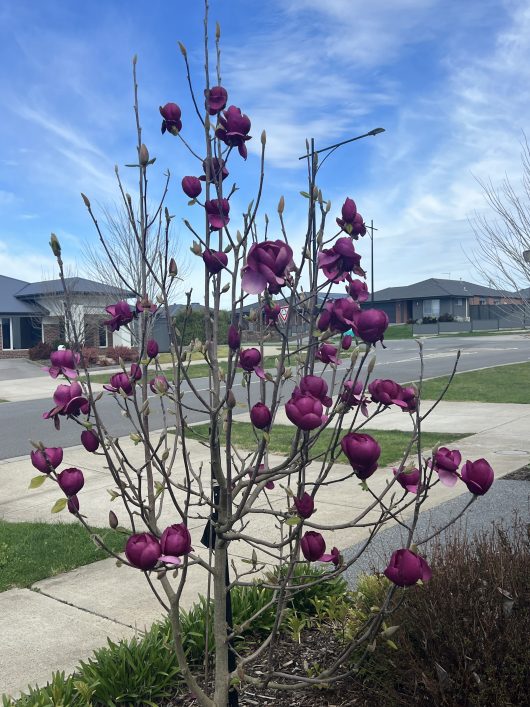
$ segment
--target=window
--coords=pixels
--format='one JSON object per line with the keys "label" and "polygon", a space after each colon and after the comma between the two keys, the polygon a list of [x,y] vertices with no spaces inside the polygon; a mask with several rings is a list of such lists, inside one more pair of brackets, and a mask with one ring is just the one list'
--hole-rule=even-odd
{"label": "window", "polygon": [[108,330],[106,326],[101,322],[99,322],[98,327],[99,347],[103,348],[108,346]]}
{"label": "window", "polygon": [[430,300],[423,300],[423,316],[427,316],[438,317],[440,314],[440,299],[432,299]]}
{"label": "window", "polygon": [[2,321],[2,334],[3,350],[12,349],[11,323],[11,318],[2,318],[1,323]]}
{"label": "window", "polygon": [[456,303],[457,306],[462,306],[463,304],[463,299],[461,298],[457,298]]}

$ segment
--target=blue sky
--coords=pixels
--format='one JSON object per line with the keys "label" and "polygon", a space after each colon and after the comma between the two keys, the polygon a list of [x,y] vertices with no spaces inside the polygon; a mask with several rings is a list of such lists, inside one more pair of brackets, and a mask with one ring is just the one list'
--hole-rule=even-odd
{"label": "blue sky", "polygon": [[[351,144],[333,155],[322,169],[320,186],[337,214],[346,195],[353,197],[366,221],[375,220],[375,289],[436,277],[480,279],[468,259],[475,241],[468,219],[486,207],[477,178],[498,184],[507,173],[517,184],[520,173],[520,144],[530,116],[530,7],[525,0],[325,0],[211,0],[211,19],[220,21],[223,35],[222,78],[232,102],[253,120],[248,162],[234,158],[230,174],[241,186],[232,206],[232,225],[251,198],[258,177],[260,132],[268,130],[265,210],[271,215],[270,235],[275,237],[275,208],[280,195],[285,195],[287,224],[295,249],[303,231],[305,202],[298,192],[305,188],[304,167],[297,159],[305,150],[305,138],[314,137],[318,148],[383,125],[386,133]],[[85,192],[95,204],[110,206],[118,199],[113,167],[134,161],[134,118],[132,110],[131,57],[137,53],[143,138],[156,162],[150,181],[155,193],[166,167],[174,177],[168,202],[184,258],[190,241],[180,219],[193,216],[179,185],[183,175],[201,173],[178,139],[160,133],[159,104],[177,101],[183,109],[183,136],[200,149],[199,130],[190,105],[177,39],[187,45],[197,90],[201,94],[201,1],[183,2],[95,0],[85,4],[63,0],[4,0],[0,7],[0,94],[2,121],[0,161],[0,273],[34,281],[55,273],[48,245],[50,231],[58,233],[69,268],[83,275],[82,244],[95,242],[95,233],[78,193]],[[190,281],[202,282],[197,273],[202,264],[190,255]],[[369,239],[359,243],[365,268],[369,268]],[[193,300],[203,294],[198,283]]]}

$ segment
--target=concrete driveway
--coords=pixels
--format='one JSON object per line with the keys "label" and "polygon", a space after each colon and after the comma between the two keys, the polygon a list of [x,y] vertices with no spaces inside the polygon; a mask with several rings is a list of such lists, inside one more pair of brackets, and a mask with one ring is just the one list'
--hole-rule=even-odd
{"label": "concrete driveway", "polygon": [[0,381],[41,377],[46,374],[42,371],[40,364],[36,364],[25,359],[20,359],[15,358],[11,359],[0,359]]}

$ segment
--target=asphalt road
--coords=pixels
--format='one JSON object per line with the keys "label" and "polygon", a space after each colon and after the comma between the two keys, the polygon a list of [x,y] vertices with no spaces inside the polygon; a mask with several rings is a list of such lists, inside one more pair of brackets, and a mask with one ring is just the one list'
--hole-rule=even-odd
{"label": "asphalt road", "polygon": [[[530,335],[508,335],[490,337],[436,338],[423,340],[424,352],[424,377],[429,378],[448,374],[452,369],[458,349],[462,351],[458,371],[465,371],[511,363],[530,361]],[[41,440],[48,446],[60,446],[67,447],[79,444],[82,428],[72,420],[61,419],[61,429],[56,431],[51,421],[42,419],[42,413],[51,408],[51,400],[26,401],[0,404],[0,460],[30,453],[29,439]],[[385,350],[377,346],[377,363],[372,377],[393,378],[402,383],[418,379],[420,370],[418,344],[411,340],[389,341]],[[106,396],[97,404],[111,434],[118,436],[131,433],[130,422],[124,417],[111,396]],[[152,407],[151,429],[162,428],[162,417],[155,403]],[[238,382],[233,390],[239,404],[243,404],[247,399],[248,391]],[[194,379],[195,386],[205,397],[208,393],[208,379]],[[259,380],[255,376],[250,391],[251,402],[255,402],[259,395]],[[188,412],[188,421],[193,422],[206,419],[205,413],[199,410]],[[183,400],[190,405],[195,404],[192,396],[188,391]]]}

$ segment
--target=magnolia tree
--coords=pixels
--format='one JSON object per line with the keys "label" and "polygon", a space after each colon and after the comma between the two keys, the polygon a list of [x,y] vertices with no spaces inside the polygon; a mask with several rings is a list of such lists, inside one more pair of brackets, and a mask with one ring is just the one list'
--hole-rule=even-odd
{"label": "magnolia tree", "polygon": [[[401,588],[428,581],[432,572],[419,550],[415,529],[420,510],[435,485],[465,483],[474,498],[489,490],[494,471],[484,459],[463,463],[459,450],[439,447],[426,459],[421,454],[421,422],[432,411],[421,412],[419,388],[375,377],[375,347],[382,346],[389,318],[381,310],[360,308],[368,293],[356,245],[367,230],[352,198],[347,198],[338,215],[323,195],[316,152],[307,149],[307,225],[302,245],[291,247],[284,220],[284,198],[280,198],[275,219],[259,219],[267,136],[261,132],[261,169],[256,195],[241,217],[230,211],[236,187],[226,188],[231,162],[247,159],[247,141],[255,139],[250,118],[229,101],[229,91],[221,85],[218,25],[215,43],[215,81],[210,77],[206,21],[206,74],[200,94],[193,87],[186,49],[180,44],[196,114],[182,117],[178,104],[170,102],[160,108],[163,134],[197,158],[197,175],[178,175],[194,215],[184,222],[193,239],[192,252],[204,262],[204,338],[186,345],[186,317],[177,330],[169,315],[170,291],[178,270],[167,243],[172,218],[164,204],[170,178],[153,213],[148,209],[148,173],[154,163],[143,140],[138,107],[135,59],[133,65],[137,135],[138,195],[134,198],[126,192],[117,168],[117,182],[134,236],[141,277],[141,295],[133,308],[125,300],[108,305],[109,329],[139,326],[140,360],[110,377],[103,391],[96,391],[87,370],[80,379],[80,353],[73,349],[51,353],[50,376],[64,380],[55,391],[53,407],[43,415],[59,428],[62,421],[81,426],[81,441],[88,453],[98,455],[113,481],[112,497],[123,503],[109,513],[109,526],[127,535],[118,562],[143,573],[171,621],[176,656],[185,682],[201,706],[222,706],[237,699],[237,685],[248,683],[292,690],[331,683],[353,673],[381,634]],[[300,581],[300,566],[318,561],[326,571],[309,582],[325,582],[349,569],[362,552],[345,562],[338,547],[329,547],[333,531],[341,531],[344,545],[353,529],[364,528],[367,545],[385,525],[398,519],[408,531],[407,542],[389,557],[385,575],[390,581],[386,600],[342,650],[311,676],[292,675],[276,666],[274,656],[289,599],[309,585]],[[267,638],[248,653],[239,653],[234,645],[229,599],[232,588],[253,583],[271,589],[277,618]],[[212,605],[214,656],[205,658],[206,675],[195,673],[188,664],[179,615],[184,587],[190,580],[202,587]],[[30,456],[42,479],[57,484],[62,493],[53,510],[67,509],[90,531],[90,519],[83,507],[84,474],[81,468],[61,468],[64,450],[39,442]],[[411,437],[391,480],[378,482],[379,443],[362,429],[377,416],[397,407],[410,419]],[[318,517],[318,497],[332,488],[345,500],[367,499],[364,510],[342,508],[343,516],[334,522]],[[170,365],[160,366],[157,342],[147,336],[150,319],[161,309],[165,313],[171,342]],[[101,410],[101,396],[111,397],[131,424],[130,440],[111,435]],[[275,424],[283,418],[293,432],[289,448],[283,456],[269,454],[268,448]],[[243,406],[251,419],[252,451],[237,447],[232,427]],[[208,366],[208,386],[199,388],[192,374],[191,357],[199,352]],[[256,303],[250,315],[258,344],[242,346],[245,304]],[[162,213],[165,235],[155,259],[146,257],[151,229],[158,228]],[[197,119],[205,132],[203,147],[188,143],[185,122]],[[279,344],[275,366],[266,364],[264,345],[273,333]],[[227,301],[231,319],[227,340],[218,336],[219,315]],[[208,425],[207,436],[194,435],[188,421],[195,410]],[[296,317],[305,322],[307,337],[291,335]],[[53,234],[50,242],[62,273],[61,245]],[[161,428],[153,429],[151,413],[161,410]],[[156,301],[149,300],[146,282],[156,283]],[[280,325],[280,302],[288,305],[287,320]],[[227,362],[220,366],[219,349],[228,346]],[[332,287],[344,287],[344,296],[331,298]],[[97,226],[88,197],[83,201]],[[201,529],[192,541],[191,527]],[[121,272],[124,288],[131,284]],[[252,668],[260,657],[260,671]]]}

